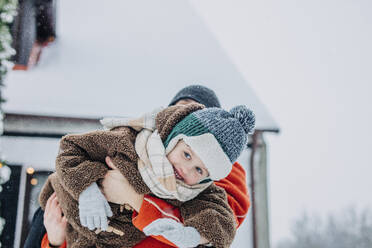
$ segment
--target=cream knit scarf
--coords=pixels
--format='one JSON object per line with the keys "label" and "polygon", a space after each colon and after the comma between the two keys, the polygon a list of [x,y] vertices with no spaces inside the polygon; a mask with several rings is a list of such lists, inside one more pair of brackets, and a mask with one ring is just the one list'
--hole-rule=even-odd
{"label": "cream knit scarf", "polygon": [[183,202],[192,199],[209,186],[213,182],[201,183],[194,185],[187,185],[182,181],[177,179],[174,173],[173,167],[167,159],[167,155],[175,147],[179,140],[177,137],[173,138],[166,149],[165,148],[156,128],[155,121],[156,115],[163,109],[156,109],[150,113],[146,114],[141,117],[136,119],[122,118],[106,118],[100,121],[106,129],[110,129],[121,126],[128,126],[139,132],[136,138],[135,147],[137,153],[139,157],[138,164],[139,171],[144,181],[151,191],[154,194],[160,198],[167,199],[176,199]]}

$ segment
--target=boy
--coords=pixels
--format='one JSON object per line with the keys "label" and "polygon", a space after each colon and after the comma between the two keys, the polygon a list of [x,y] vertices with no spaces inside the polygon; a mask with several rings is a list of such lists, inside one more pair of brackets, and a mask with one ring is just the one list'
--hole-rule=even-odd
{"label": "boy", "polygon": [[[130,128],[124,127],[105,133],[92,133],[81,136],[68,136],[62,140],[61,145],[62,151],[57,159],[57,175],[52,176],[49,181],[50,185],[45,188],[41,196],[42,206],[52,191],[52,186],[60,196],[61,206],[70,223],[70,237],[67,237],[68,242],[74,245],[84,247],[95,244],[103,246],[114,245],[131,247],[143,238],[143,234],[134,228],[129,218],[123,219],[123,214],[118,214],[112,218],[110,224],[125,234],[128,239],[119,239],[108,232],[102,232],[96,237],[85,228],[81,228],[76,218],[76,206],[78,200],[80,209],[85,210],[80,213],[81,223],[91,229],[98,227],[105,229],[105,218],[111,215],[107,202],[97,192],[97,187],[93,184],[107,172],[107,167],[101,163],[106,155],[112,156],[115,163],[131,184],[140,193],[147,193],[151,192],[161,198],[178,199],[173,203],[180,207],[184,223],[191,226],[189,230],[206,237],[213,245],[224,248],[226,240],[231,242],[235,227],[234,219],[231,215],[231,210],[228,206],[224,193],[212,185],[210,180],[205,179],[219,180],[229,174],[231,167],[231,163],[236,159],[246,142],[246,135],[253,130],[254,118],[251,112],[242,107],[236,107],[229,113],[220,109],[202,109],[201,105],[189,105],[182,107],[170,107],[156,115],[156,130],[146,129],[138,133],[133,129],[139,127],[135,122]],[[206,230],[208,222],[202,219],[208,217],[214,225],[213,227],[224,231],[213,230],[221,235],[210,236],[210,232]],[[160,162],[161,169],[175,174],[158,174],[156,167],[152,168],[150,164],[155,165]],[[150,148],[163,146],[164,151],[160,152]],[[190,162],[189,171],[184,170],[186,162]],[[139,158],[139,173],[134,169]],[[220,236],[228,229],[230,235]],[[82,169],[89,164],[89,171]],[[192,177],[187,177],[190,172],[194,173]],[[165,155],[171,163],[166,163]],[[117,209],[113,205],[114,215]],[[88,214],[93,209],[94,214]],[[162,158],[157,162],[156,157]],[[73,228],[79,232],[72,232]],[[185,160],[180,164],[181,158]],[[157,228],[155,224],[152,229]]]}

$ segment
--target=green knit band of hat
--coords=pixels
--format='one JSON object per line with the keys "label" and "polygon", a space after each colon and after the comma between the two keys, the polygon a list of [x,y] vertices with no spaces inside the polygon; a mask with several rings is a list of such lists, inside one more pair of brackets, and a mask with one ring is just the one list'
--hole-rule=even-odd
{"label": "green knit band of hat", "polygon": [[175,126],[174,127],[164,143],[164,147],[167,147],[170,141],[179,134],[183,134],[187,136],[198,136],[208,132],[210,131],[206,128],[204,126],[193,114],[189,114]]}

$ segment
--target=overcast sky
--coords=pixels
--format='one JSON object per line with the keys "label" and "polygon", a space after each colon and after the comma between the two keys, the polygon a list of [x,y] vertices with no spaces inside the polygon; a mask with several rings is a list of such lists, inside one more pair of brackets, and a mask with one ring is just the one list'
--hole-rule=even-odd
{"label": "overcast sky", "polygon": [[371,189],[372,159],[371,155],[372,139],[372,99],[372,2],[367,0],[326,0],[299,1],[293,0],[273,1],[232,1],[192,0],[192,2],[234,62],[282,128],[280,135],[266,135],[269,146],[269,164],[272,242],[276,243],[280,238],[288,235],[290,222],[305,210],[311,213],[323,214],[340,211],[347,206],[372,207]]}

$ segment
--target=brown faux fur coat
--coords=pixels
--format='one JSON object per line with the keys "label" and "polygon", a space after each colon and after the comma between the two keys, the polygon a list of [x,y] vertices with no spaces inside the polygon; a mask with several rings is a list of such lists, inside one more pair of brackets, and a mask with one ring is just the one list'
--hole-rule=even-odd
{"label": "brown faux fur coat", "polygon": [[[60,151],[56,161],[56,172],[49,177],[42,190],[39,198],[40,204],[44,210],[48,198],[55,191],[64,214],[68,219],[67,234],[67,245],[72,248],[83,247],[132,247],[146,237],[143,233],[135,228],[131,220],[132,214],[131,210],[121,209],[119,205],[110,203],[113,214],[109,219],[109,225],[122,232],[123,236],[110,232],[102,232],[98,234],[80,225],[78,205],[78,199],[81,192],[94,182],[98,181],[104,177],[108,169],[105,163],[105,157],[110,156],[115,164],[138,193],[145,194],[151,193],[149,189],[144,182],[137,168],[138,157],[134,147],[137,132],[130,127],[122,127],[107,131],[98,131],[77,135],[68,135],[62,138],[60,145]],[[186,202],[180,202],[176,200],[166,200],[179,208],[185,225],[195,227],[203,237],[207,239],[216,247],[229,247],[235,235],[236,225],[233,213],[228,204],[225,190],[213,184],[195,198]],[[156,116],[156,126],[163,141],[167,138],[173,127],[188,114],[202,108],[201,104],[192,104],[183,106],[172,106],[165,109]]]}

